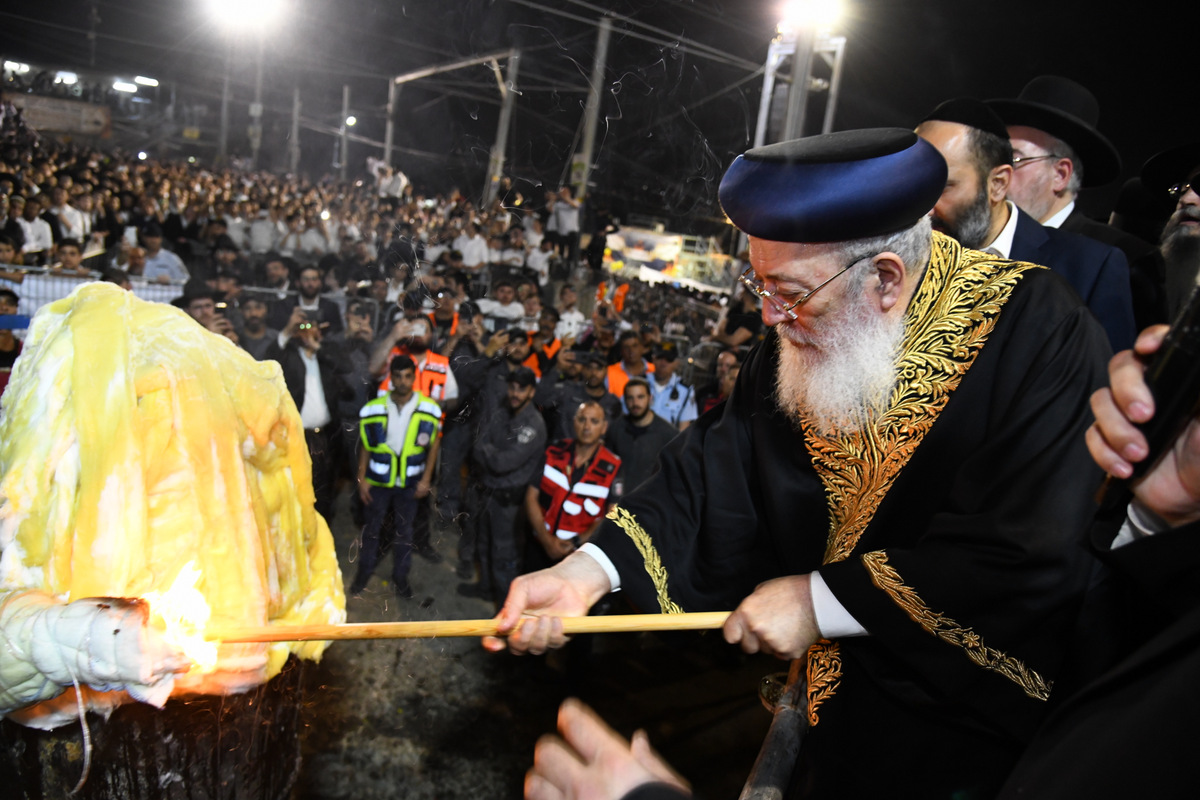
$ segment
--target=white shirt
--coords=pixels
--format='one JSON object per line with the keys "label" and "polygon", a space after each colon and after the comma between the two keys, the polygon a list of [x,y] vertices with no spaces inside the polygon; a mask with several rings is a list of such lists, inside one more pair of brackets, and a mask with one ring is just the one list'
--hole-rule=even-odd
{"label": "white shirt", "polygon": [[[652,398],[651,409],[655,414],[677,427],[680,423],[694,421],[698,415],[693,387],[683,385],[677,372],[664,385],[660,385],[655,377],[650,379]],[[672,400],[673,389],[676,394]]]}
{"label": "white shirt", "polygon": [[543,251],[540,247],[536,250],[530,251],[526,259],[525,265],[536,273],[539,286],[545,287],[548,283],[549,267],[551,260],[554,255],[553,251]]}
{"label": "white shirt", "polygon": [[63,236],[67,238],[83,239],[87,234],[85,227],[82,213],[68,204],[62,206],[53,207],[48,210],[58,218],[62,230]]}
{"label": "white shirt", "polygon": [[304,363],[306,370],[304,403],[300,413],[302,425],[306,430],[326,426],[332,419],[327,405],[321,380],[320,369],[316,354],[310,354],[301,347],[298,351]]}
{"label": "white shirt", "polygon": [[48,223],[39,217],[31,221],[27,220],[22,217],[17,217],[16,220],[21,227],[25,238],[25,242],[21,249],[21,253],[33,253],[45,251],[49,251],[53,245],[52,231]]}
{"label": "white shirt", "polygon": [[993,242],[979,249],[984,251],[993,252],[1001,258],[1008,259],[1011,253],[1018,217],[1017,209],[1013,201],[1005,201],[1009,211],[1008,221]]}
{"label": "white shirt", "polygon": [[489,252],[486,240],[477,233],[474,237],[468,237],[464,232],[453,241],[453,248],[461,253],[463,257],[463,265],[467,267],[476,267],[486,262],[489,256]]}
{"label": "white shirt", "polygon": [[562,311],[555,330],[556,337],[562,340],[578,338],[579,335],[585,327],[587,321],[583,314],[576,309]]}
{"label": "white shirt", "polygon": [[152,256],[148,253],[145,258],[145,265],[143,271],[143,277],[148,280],[153,280],[164,275],[173,281],[184,282],[189,278],[189,274],[181,259],[174,253],[165,249],[161,249]]}
{"label": "white shirt", "polygon": [[418,401],[418,395],[415,391],[403,407],[398,407],[389,393],[386,403],[388,418],[387,438],[386,445],[396,455],[402,454],[409,424]]}
{"label": "white shirt", "polygon": [[1065,207],[1041,224],[1046,227],[1056,228],[1060,228],[1072,212],[1075,207],[1075,201],[1073,200]]}

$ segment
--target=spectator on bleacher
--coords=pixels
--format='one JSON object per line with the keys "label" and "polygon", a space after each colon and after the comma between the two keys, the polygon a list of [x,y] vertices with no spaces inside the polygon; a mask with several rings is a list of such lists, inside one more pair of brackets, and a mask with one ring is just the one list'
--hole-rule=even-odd
{"label": "spectator on bleacher", "polygon": [[[23,228],[19,222],[20,212],[12,210],[9,194],[0,193],[0,235],[6,236],[12,243],[14,250],[18,253],[22,251],[24,240]],[[5,262],[9,263],[21,263],[19,262]]]}
{"label": "spectator on bleacher", "polygon": [[696,418],[698,414],[693,387],[683,384],[677,371],[679,353],[674,342],[665,342],[656,345],[651,352],[654,366],[653,380],[649,381],[652,394],[652,409],[658,417],[667,421],[681,431],[686,430]]}
{"label": "spectator on bleacher", "polygon": [[0,234],[0,278],[19,283],[24,280],[24,272],[8,269],[9,266],[20,266],[15,244],[11,238],[4,234]]}
{"label": "spectator on bleacher", "polygon": [[254,215],[254,219],[250,222],[247,234],[250,252],[257,256],[264,255],[277,248],[279,242],[288,229],[279,221],[277,206],[273,206],[260,208]]}
{"label": "spectator on bleacher", "polygon": [[552,240],[543,239],[538,247],[529,251],[525,263],[526,268],[533,272],[540,288],[544,291],[549,284],[552,265],[558,260]]}
{"label": "spectator on bleacher", "polygon": [[64,238],[58,244],[55,249],[59,261],[51,266],[56,270],[83,277],[90,276],[91,270],[83,264],[82,244],[74,238]]}
{"label": "spectator on bleacher", "polygon": [[24,263],[28,265],[37,264],[45,264],[49,258],[53,247],[53,234],[50,226],[40,215],[40,203],[37,195],[26,197],[15,195],[10,200],[11,212],[21,229],[24,242],[21,249]]}
{"label": "spectator on bleacher", "polygon": [[89,231],[85,229],[83,215],[68,202],[69,198],[66,189],[61,186],[55,186],[50,191],[49,196],[50,200],[45,211],[57,219],[61,236],[81,242],[87,238]]}
{"label": "spectator on bleacher", "polygon": [[477,270],[487,263],[489,254],[487,242],[479,232],[476,225],[473,221],[469,221],[464,224],[462,233],[453,242],[453,249],[461,253],[463,266],[471,270]]}
{"label": "spectator on bleacher", "polygon": [[272,291],[277,299],[281,300],[285,298],[289,292],[294,290],[291,280],[292,276],[289,260],[277,252],[273,251],[266,254],[262,263],[262,276],[261,286]]}
{"label": "spectator on bleacher", "polygon": [[323,334],[327,335],[339,332],[344,328],[340,310],[336,302],[320,295],[323,285],[323,276],[320,269],[314,265],[302,267],[297,276],[297,295],[290,294],[275,303],[268,319],[270,325],[283,331],[288,325],[288,321],[292,318],[294,308],[298,308],[307,313],[321,329]]}
{"label": "spectator on bleacher", "polygon": [[215,293],[201,282],[192,281],[185,286],[183,294],[173,302],[201,325],[210,331],[226,337],[235,343],[239,342],[238,335],[224,314],[217,309]]}
{"label": "spectator on bleacher", "polygon": [[157,222],[148,222],[141,229],[141,243],[145,250],[145,264],[142,274],[146,279],[162,283],[174,282],[178,283],[187,282],[189,273],[179,256],[172,252],[163,248],[163,230]]}
{"label": "spectator on bleacher", "polygon": [[757,309],[757,300],[752,293],[739,288],[735,296],[731,298],[724,314],[718,318],[715,330],[706,338],[732,348],[755,344],[762,329],[761,315]]}
{"label": "spectator on bleacher", "polygon": [[[11,370],[22,349],[22,342],[16,338],[11,329],[0,329],[0,396],[2,396],[9,380]],[[18,315],[19,297],[9,289],[0,289],[0,316]]]}
{"label": "spectator on bleacher", "polygon": [[277,343],[279,331],[266,325],[268,310],[268,303],[260,294],[248,294],[241,300],[240,307],[242,319],[242,328],[238,344],[257,360],[264,360],[272,343]]}
{"label": "spectator on bleacher", "polygon": [[494,286],[492,293],[492,298],[480,298],[477,303],[485,318],[485,326],[492,331],[503,330],[522,318],[525,314],[523,304],[517,301],[515,288],[511,282],[501,281]]}
{"label": "spectator on bleacher", "polygon": [[569,284],[565,284],[560,287],[558,294],[558,304],[559,320],[556,330],[557,337],[567,343],[574,343],[583,331],[586,325],[587,319],[578,308],[578,296],[575,288]]}

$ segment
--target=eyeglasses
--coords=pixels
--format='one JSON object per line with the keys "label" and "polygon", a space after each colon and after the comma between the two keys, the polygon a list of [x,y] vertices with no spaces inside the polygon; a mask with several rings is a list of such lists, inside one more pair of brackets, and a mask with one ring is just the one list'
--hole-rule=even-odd
{"label": "eyeglasses", "polygon": [[1030,163],[1047,159],[1055,159],[1063,157],[1056,154],[1047,154],[1035,156],[1013,156],[1013,168],[1018,169]]}
{"label": "eyeglasses", "polygon": [[851,268],[871,256],[860,256],[849,263],[829,278],[811,290],[803,294],[793,301],[787,302],[796,293],[781,293],[777,291],[766,291],[764,282],[754,273],[753,267],[749,267],[738,277],[740,282],[765,302],[770,302],[775,309],[793,321],[799,319],[794,309],[809,301],[818,291]]}
{"label": "eyeglasses", "polygon": [[1178,200],[1190,191],[1200,194],[1200,187],[1196,183],[1184,182],[1172,186],[1167,190],[1172,200]]}

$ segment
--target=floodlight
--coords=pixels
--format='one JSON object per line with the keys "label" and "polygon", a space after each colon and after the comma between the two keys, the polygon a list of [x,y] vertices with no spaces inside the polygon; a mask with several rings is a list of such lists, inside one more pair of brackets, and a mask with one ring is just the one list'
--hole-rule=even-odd
{"label": "floodlight", "polygon": [[19,74],[24,74],[29,72],[31,68],[29,65],[24,63],[11,61],[4,61],[4,69]]}
{"label": "floodlight", "polygon": [[346,118],[345,123],[348,127],[352,127],[356,125],[357,119],[355,115],[351,115]]}
{"label": "floodlight", "polygon": [[135,93],[139,90],[136,84],[118,80],[113,82],[112,87],[115,91],[126,93]]}
{"label": "floodlight", "polygon": [[779,33],[785,35],[804,29],[812,29],[818,31],[826,31],[834,28],[841,19],[842,9],[840,0],[790,0],[783,6],[778,29]]}
{"label": "floodlight", "polygon": [[63,71],[59,71],[56,75],[56,82],[65,85],[75,85],[78,81],[78,77],[76,73]]}
{"label": "floodlight", "polygon": [[206,0],[211,17],[232,33],[245,32],[261,33],[270,25],[277,21],[282,14],[284,3],[280,0]]}
{"label": "floodlight", "polygon": [[143,161],[147,159],[149,157],[148,156],[147,152],[143,151],[139,151],[138,155],[138,159]]}
{"label": "floodlight", "polygon": [[155,87],[159,86],[159,81],[155,79],[142,76],[136,76],[134,79],[134,83],[142,86],[151,87]]}

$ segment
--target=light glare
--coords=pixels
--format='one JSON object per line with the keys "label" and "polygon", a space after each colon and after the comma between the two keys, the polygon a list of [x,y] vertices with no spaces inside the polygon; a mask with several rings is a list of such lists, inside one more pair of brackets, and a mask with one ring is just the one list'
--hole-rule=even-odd
{"label": "light glare", "polygon": [[139,151],[138,155],[138,159],[143,161],[147,159],[148,158],[148,154],[144,151]]}
{"label": "light glare", "polygon": [[263,33],[269,25],[279,21],[283,7],[282,0],[206,0],[210,16],[219,24],[232,33],[244,32]]}
{"label": "light glare", "polygon": [[77,83],[78,79],[77,73],[61,71],[56,74],[56,82],[66,85],[73,85]]}
{"label": "light glare", "polygon": [[355,115],[351,115],[346,118],[345,125],[352,127],[356,125],[357,119]]}
{"label": "light glare", "polygon": [[153,87],[159,87],[159,81],[152,78],[141,76],[136,76],[134,79],[134,83],[142,86]]}
{"label": "light glare", "polygon": [[115,91],[127,93],[136,93],[138,89],[137,85],[122,81],[114,81],[112,87]]}
{"label": "light glare", "polygon": [[840,22],[842,15],[842,8],[840,0],[790,0],[783,7],[778,30],[780,34],[794,33],[802,29],[812,29],[816,31],[830,31]]}

